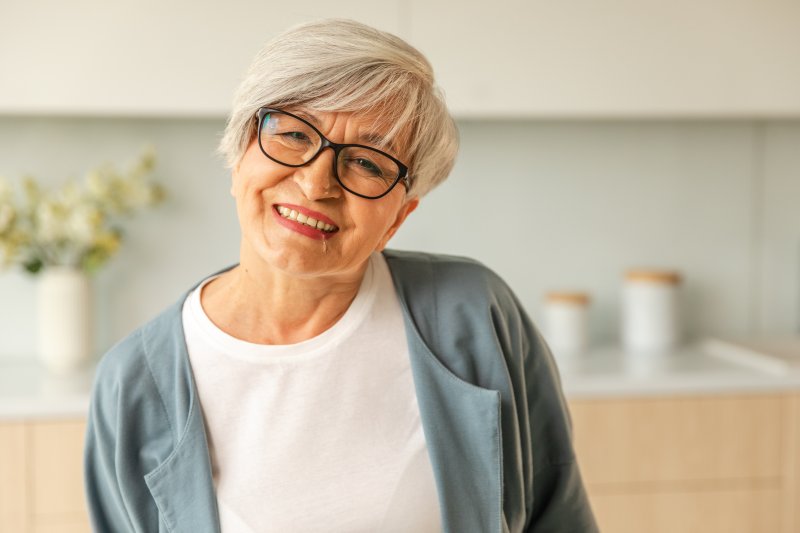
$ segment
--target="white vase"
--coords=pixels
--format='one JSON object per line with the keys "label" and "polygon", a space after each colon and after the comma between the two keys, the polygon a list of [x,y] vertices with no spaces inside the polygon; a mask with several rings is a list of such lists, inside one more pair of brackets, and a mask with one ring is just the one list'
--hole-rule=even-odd
{"label": "white vase", "polygon": [[52,372],[61,373],[81,369],[90,359],[93,351],[92,340],[92,313],[91,288],[88,276],[75,267],[45,267],[41,274],[38,291],[39,355],[44,366]]}

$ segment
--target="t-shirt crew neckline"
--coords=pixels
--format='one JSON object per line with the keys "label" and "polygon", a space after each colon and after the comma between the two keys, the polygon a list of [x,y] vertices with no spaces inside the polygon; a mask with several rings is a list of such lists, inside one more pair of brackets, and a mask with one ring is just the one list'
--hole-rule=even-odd
{"label": "t-shirt crew neckline", "polygon": [[344,340],[362,323],[373,305],[377,291],[376,274],[376,261],[385,261],[380,253],[374,251],[368,260],[368,264],[356,296],[340,319],[329,328],[316,336],[298,343],[275,345],[252,343],[233,336],[224,331],[211,321],[202,306],[200,297],[203,287],[221,274],[215,275],[206,279],[190,294],[188,303],[192,316],[201,327],[197,328],[205,335],[209,342],[216,346],[224,355],[244,361],[261,364],[268,364],[305,361],[325,354]]}

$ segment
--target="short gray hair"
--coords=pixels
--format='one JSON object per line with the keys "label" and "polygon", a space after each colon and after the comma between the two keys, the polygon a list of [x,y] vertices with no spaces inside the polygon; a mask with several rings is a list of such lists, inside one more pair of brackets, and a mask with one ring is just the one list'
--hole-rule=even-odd
{"label": "short gray hair", "polygon": [[458,129],[446,106],[443,92],[435,83],[431,65],[421,53],[399,37],[355,21],[344,19],[326,19],[296,25],[265,43],[254,59],[235,93],[232,111],[217,150],[231,170],[239,163],[256,131],[254,113],[262,106],[304,106],[323,112],[351,112],[378,115],[377,122],[388,128],[386,145],[396,138],[408,139],[397,157],[406,158],[412,180],[410,196],[421,197],[447,178],[453,167],[459,143]]}

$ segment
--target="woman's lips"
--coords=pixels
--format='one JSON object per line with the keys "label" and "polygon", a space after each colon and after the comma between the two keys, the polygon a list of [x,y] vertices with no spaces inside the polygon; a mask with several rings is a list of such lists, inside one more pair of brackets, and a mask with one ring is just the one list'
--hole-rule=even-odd
{"label": "woman's lips", "polygon": [[[291,204],[274,204],[272,211],[278,222],[289,229],[318,240],[325,240],[331,238],[339,229],[333,221],[325,215],[303,207]],[[309,221],[314,224],[314,228],[309,224]]]}
{"label": "woman's lips", "polygon": [[274,204],[274,207],[278,207],[282,206],[306,215],[307,217],[311,217],[318,221],[322,221],[338,229],[338,227],[336,223],[325,215],[323,214],[304,207],[292,204],[284,203]]}

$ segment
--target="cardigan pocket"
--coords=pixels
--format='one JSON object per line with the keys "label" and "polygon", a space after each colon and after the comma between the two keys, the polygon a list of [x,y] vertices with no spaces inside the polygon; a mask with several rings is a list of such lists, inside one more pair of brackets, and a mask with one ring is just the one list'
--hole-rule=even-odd
{"label": "cardigan pocket", "polygon": [[189,414],[189,418],[184,435],[168,458],[157,467],[143,477],[156,504],[161,520],[159,531],[163,525],[167,532],[172,533],[201,531],[219,533],[220,529],[217,505],[204,426],[202,422],[201,412],[197,409],[192,409]]}

